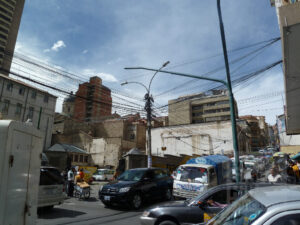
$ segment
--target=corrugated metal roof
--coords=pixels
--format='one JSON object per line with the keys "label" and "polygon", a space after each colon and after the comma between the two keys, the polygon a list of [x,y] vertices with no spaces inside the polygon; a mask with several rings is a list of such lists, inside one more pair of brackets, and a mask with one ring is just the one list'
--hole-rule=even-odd
{"label": "corrugated metal roof", "polygon": [[46,151],[53,152],[68,152],[73,153],[88,154],[87,152],[82,149],[77,147],[73,145],[65,144],[56,144],[52,146]]}

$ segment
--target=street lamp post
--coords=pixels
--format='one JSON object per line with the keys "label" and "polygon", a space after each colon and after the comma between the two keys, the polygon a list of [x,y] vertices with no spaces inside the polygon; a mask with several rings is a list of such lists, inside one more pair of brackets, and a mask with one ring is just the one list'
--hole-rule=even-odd
{"label": "street lamp post", "polygon": [[143,83],[137,82],[127,82],[127,81],[121,84],[122,85],[131,84],[129,83],[134,83],[142,86],[146,89],[146,93],[144,97],[145,103],[145,108],[147,115],[147,137],[148,135],[147,144],[147,164],[148,168],[151,168],[152,166],[152,158],[151,154],[152,150],[151,143],[151,132],[152,124],[151,126],[152,116],[152,104],[154,101],[152,95],[150,94],[151,86],[153,80],[157,73],[161,71],[161,69],[167,66],[167,65],[171,62],[167,61],[157,70],[155,70],[155,72],[150,81],[149,84],[148,89]]}
{"label": "street lamp post", "polygon": [[221,83],[227,87],[229,94],[230,110],[231,116],[232,132],[233,140],[233,144],[235,156],[235,164],[236,178],[236,182],[238,183],[240,179],[239,160],[238,152],[237,139],[236,127],[235,116],[234,109],[235,111],[234,102],[232,91],[229,87],[229,86],[227,82],[223,80],[206,77],[189,74],[163,70],[159,69],[160,70],[150,68],[142,67],[127,67],[126,70],[140,70],[157,71],[163,73],[170,74],[187,77],[199,79],[203,80],[207,80],[215,82]]}

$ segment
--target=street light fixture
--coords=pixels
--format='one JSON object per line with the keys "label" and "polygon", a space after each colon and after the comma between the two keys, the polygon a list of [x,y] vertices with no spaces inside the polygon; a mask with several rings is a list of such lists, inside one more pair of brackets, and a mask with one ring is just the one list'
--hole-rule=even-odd
{"label": "street light fixture", "polygon": [[151,168],[152,166],[152,158],[151,154],[152,150],[151,143],[151,133],[152,109],[152,104],[154,101],[152,95],[150,94],[151,86],[153,80],[157,73],[159,72],[170,63],[170,61],[166,61],[158,70],[155,70],[155,72],[150,81],[149,84],[148,89],[143,83],[132,81],[134,82],[128,82],[126,81],[120,84],[123,85],[121,86],[133,83],[136,84],[143,86],[146,90],[146,94],[145,94],[144,98],[146,102],[144,110],[145,109],[147,113],[147,132],[148,136],[147,143],[147,164],[148,168]]}

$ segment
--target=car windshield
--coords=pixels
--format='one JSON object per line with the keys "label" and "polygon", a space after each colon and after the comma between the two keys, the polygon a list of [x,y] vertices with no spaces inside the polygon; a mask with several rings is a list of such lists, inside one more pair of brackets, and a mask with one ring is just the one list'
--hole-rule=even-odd
{"label": "car windshield", "polygon": [[184,181],[197,182],[206,183],[207,181],[207,171],[205,168],[197,167],[180,167],[177,171],[176,181],[177,180]]}
{"label": "car windshield", "polygon": [[221,212],[213,219],[206,225],[242,225],[246,224],[249,225],[251,224],[264,213],[266,209],[265,206],[250,196],[249,192],[248,194],[244,195],[240,200],[236,201],[231,205]]}
{"label": "car windshield", "polygon": [[128,170],[126,171],[117,178],[117,180],[124,181],[137,181],[141,180],[141,179],[144,175],[146,171],[144,170]]}
{"label": "car windshield", "polygon": [[245,167],[248,168],[253,169],[254,168],[254,164],[251,164],[245,163]]}
{"label": "car windshield", "polygon": [[96,175],[103,175],[104,173],[104,171],[97,171],[93,174]]}

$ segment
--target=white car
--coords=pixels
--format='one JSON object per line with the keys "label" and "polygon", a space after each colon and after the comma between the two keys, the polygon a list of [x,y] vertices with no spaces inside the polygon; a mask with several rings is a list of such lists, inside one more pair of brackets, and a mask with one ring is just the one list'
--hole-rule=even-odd
{"label": "white car", "polygon": [[54,207],[56,205],[62,204],[66,196],[64,192],[64,182],[63,178],[60,173],[56,168],[52,167],[44,167],[42,166],[40,170],[40,182],[38,196],[38,208],[43,208],[50,209]]}
{"label": "white car", "polygon": [[111,180],[113,179],[114,172],[116,171],[109,169],[98,169],[93,175],[93,179],[96,181],[101,181],[106,180],[104,181]]}

